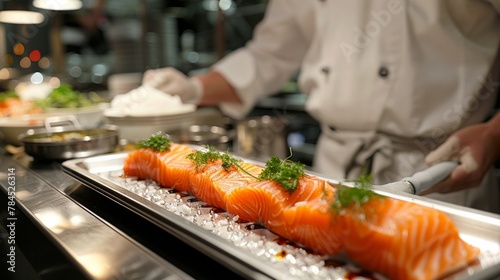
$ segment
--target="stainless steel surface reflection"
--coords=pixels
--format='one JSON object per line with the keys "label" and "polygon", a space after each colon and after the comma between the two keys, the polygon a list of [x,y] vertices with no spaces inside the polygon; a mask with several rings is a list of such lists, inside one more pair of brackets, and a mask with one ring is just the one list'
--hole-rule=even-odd
{"label": "stainless steel surface reflection", "polygon": [[6,172],[10,167],[15,169],[15,181],[16,205],[17,211],[21,210],[32,220],[39,225],[51,240],[60,245],[72,260],[92,279],[191,279],[193,278],[128,237],[117,229],[102,221],[70,198],[67,194],[79,187],[76,181],[60,172],[61,164],[56,162],[42,163],[39,172],[35,173],[10,157],[1,152],[0,157],[0,185],[7,194],[8,185]]}

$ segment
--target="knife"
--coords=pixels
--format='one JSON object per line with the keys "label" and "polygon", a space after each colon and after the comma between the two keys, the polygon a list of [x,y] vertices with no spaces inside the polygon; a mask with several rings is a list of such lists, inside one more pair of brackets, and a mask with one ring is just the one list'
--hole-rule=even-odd
{"label": "knife", "polygon": [[453,170],[458,166],[458,162],[454,161],[445,161],[433,165],[426,169],[416,173],[410,177],[403,178],[401,181],[390,183],[383,185],[374,186],[374,189],[402,192],[413,194],[419,194],[423,191],[435,185],[443,180],[450,175]]}

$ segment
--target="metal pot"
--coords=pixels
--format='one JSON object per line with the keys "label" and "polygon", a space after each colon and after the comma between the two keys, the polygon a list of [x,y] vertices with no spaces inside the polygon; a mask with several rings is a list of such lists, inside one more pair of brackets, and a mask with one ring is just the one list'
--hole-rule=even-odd
{"label": "metal pot", "polygon": [[[25,153],[35,158],[58,160],[63,160],[75,158],[81,158],[100,154],[113,151],[119,143],[119,134],[116,126],[108,126],[100,128],[82,129],[76,119],[71,116],[59,117],[47,118],[45,128],[37,129],[31,129],[19,136],[20,141],[23,143]],[[72,125],[64,125],[54,126],[54,124],[59,124],[68,122]]]}
{"label": "metal pot", "polygon": [[270,156],[276,156],[280,158],[285,158],[289,155],[289,151],[287,147],[286,132],[287,121],[276,117],[265,115],[264,116],[252,117],[245,120],[239,121],[236,124],[236,138],[233,149],[235,154],[244,157],[263,161],[267,161]]}

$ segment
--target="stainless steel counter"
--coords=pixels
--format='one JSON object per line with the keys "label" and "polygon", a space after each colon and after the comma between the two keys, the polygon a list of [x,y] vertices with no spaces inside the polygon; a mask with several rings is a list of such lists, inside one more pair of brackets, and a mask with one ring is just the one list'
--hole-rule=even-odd
{"label": "stainless steel counter", "polygon": [[234,279],[239,278],[230,269],[223,267],[175,238],[148,223],[141,218],[107,198],[99,195],[65,174],[61,170],[61,162],[51,161],[34,161],[28,156],[9,156],[2,150],[0,154],[0,183],[2,191],[0,195],[3,210],[1,219],[3,246],[7,253],[1,256],[7,258],[7,267],[3,266],[0,275],[7,275],[9,279],[77,279],[210,279],[222,276]]}
{"label": "stainless steel counter", "polygon": [[[0,150],[0,207],[9,210],[0,212],[0,233],[6,242],[1,242],[7,265],[0,274],[8,273],[8,279],[277,279],[272,275],[287,275],[285,263],[264,262],[251,254],[230,246],[216,236],[200,231],[191,223],[179,217],[175,218],[153,202],[137,196],[111,183],[107,186],[96,184],[103,180],[96,170],[106,170],[110,172],[120,166],[116,161],[123,158],[119,154],[105,155],[94,158],[65,162],[35,160],[23,154],[11,156]],[[500,231],[500,216],[422,200],[418,202],[443,209],[453,216],[464,236],[485,249],[480,261],[451,279],[499,279],[500,275]],[[400,195],[402,199],[414,200],[412,196]],[[74,177],[67,175],[69,170],[80,176]],[[174,226],[165,226],[165,219]],[[300,270],[293,271],[300,274]]]}

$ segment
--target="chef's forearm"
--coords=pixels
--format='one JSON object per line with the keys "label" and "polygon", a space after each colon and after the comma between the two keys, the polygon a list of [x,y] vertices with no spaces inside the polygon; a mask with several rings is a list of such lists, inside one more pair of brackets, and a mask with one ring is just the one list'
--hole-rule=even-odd
{"label": "chef's forearm", "polygon": [[200,105],[218,105],[222,103],[241,103],[240,99],[237,94],[235,88],[219,73],[214,71],[207,72],[208,73],[195,77],[201,81],[203,89],[203,95],[200,101]]}

